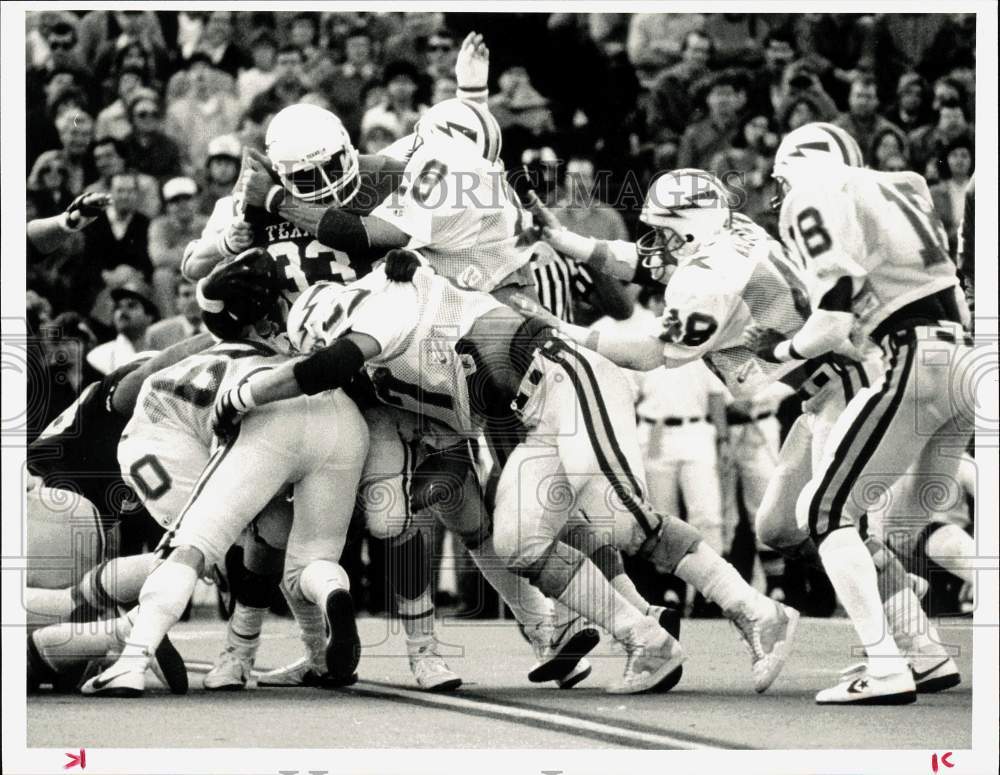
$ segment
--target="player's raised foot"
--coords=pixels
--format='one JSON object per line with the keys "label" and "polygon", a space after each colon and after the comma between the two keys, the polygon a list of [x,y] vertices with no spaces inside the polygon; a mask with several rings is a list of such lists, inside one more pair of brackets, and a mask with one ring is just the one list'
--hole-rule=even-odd
{"label": "player's raised foot", "polygon": [[145,689],[145,668],[124,666],[119,661],[97,675],[87,680],[80,689],[81,694],[88,696],[107,697],[125,697],[129,698],[142,696]]}
{"label": "player's raised foot", "polygon": [[815,698],[817,704],[826,705],[831,704],[846,705],[850,704],[861,705],[893,705],[908,704],[916,701],[916,689],[911,673],[907,670],[885,676],[875,676],[870,674],[866,665],[854,667],[850,673],[842,674],[841,680],[836,686],[820,691]]}
{"label": "player's raised foot", "polygon": [[213,691],[238,691],[252,686],[251,673],[253,665],[253,657],[228,645],[220,654],[212,668],[203,680],[203,685],[206,690]]}
{"label": "player's raised foot", "polygon": [[737,629],[752,658],[752,675],[755,691],[759,693],[766,691],[780,673],[790,652],[794,635],[799,619],[799,611],[764,597],[769,614],[763,616],[753,613],[741,613],[730,620]]}
{"label": "player's raised foot", "polygon": [[438,652],[438,644],[436,638],[432,637],[425,639],[407,641],[410,668],[419,687],[430,692],[446,692],[456,690],[462,683],[462,679],[450,669],[444,659]]}
{"label": "player's raised foot", "polygon": [[349,593],[345,590],[335,590],[327,596],[323,609],[327,638],[325,658],[330,687],[347,685],[354,682],[355,670],[360,660],[361,646],[356,623],[353,602]]}
{"label": "player's raised foot", "polygon": [[590,676],[593,669],[588,659],[581,659],[570,673],[566,677],[555,680],[559,689],[571,689]]}
{"label": "player's raised foot", "polygon": [[627,660],[622,679],[608,687],[606,691],[612,694],[634,694],[648,691],[654,688],[681,666],[686,657],[679,643],[651,617],[645,616],[630,631],[622,642],[626,650]]}
{"label": "player's raised foot", "polygon": [[154,658],[150,663],[150,667],[156,676],[173,694],[182,695],[187,693],[189,686],[188,673],[183,658],[166,634],[154,653]]}
{"label": "player's raised foot", "polygon": [[[558,683],[571,677],[575,672],[580,661],[596,647],[600,640],[600,635],[596,628],[589,626],[583,617],[577,616],[563,625],[552,627],[539,627],[525,634],[532,646],[538,662],[528,673],[529,682],[538,683],[553,681]],[[578,677],[577,683],[587,676]]]}
{"label": "player's raised foot", "polygon": [[[682,615],[679,607],[673,604],[665,606],[650,606],[647,613],[658,621],[660,625],[673,637],[679,640]],[[652,691],[665,692],[669,691],[677,685],[683,676],[683,665],[664,678]]]}

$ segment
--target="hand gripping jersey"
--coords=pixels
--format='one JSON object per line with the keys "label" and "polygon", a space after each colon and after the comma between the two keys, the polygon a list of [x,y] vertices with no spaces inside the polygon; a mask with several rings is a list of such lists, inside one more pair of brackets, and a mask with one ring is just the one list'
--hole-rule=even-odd
{"label": "hand gripping jersey", "polygon": [[372,215],[392,224],[411,237],[407,247],[419,250],[437,272],[450,279],[461,288],[489,292],[501,285],[503,280],[526,264],[530,258],[530,252],[517,247],[517,237],[521,230],[522,212],[515,193],[510,189],[501,166],[443,141],[428,141],[419,145],[407,162],[401,187],[372,211]]}
{"label": "hand gripping jersey", "polygon": [[179,430],[197,439],[206,449],[212,446],[214,439],[211,425],[215,399],[220,390],[231,388],[255,371],[276,366],[288,358],[262,341],[240,340],[220,343],[202,352],[194,354],[152,375],[143,383],[132,418],[121,436],[126,438],[142,425],[160,426],[165,429]]}
{"label": "hand gripping jersey", "polygon": [[[274,216],[259,208],[250,208],[244,216],[254,229],[254,245],[265,247],[276,262],[281,289],[291,304],[300,293],[316,282],[330,281],[348,283],[368,273],[372,265],[385,251],[375,248],[362,255],[351,255],[324,245],[310,233],[279,217]],[[361,184],[358,192],[345,210],[361,215],[366,214],[398,186],[403,170],[403,163],[385,157],[368,155],[359,158]],[[213,239],[235,219],[242,216],[232,196],[218,200],[202,234],[202,239]]]}
{"label": "hand gripping jersey", "polygon": [[852,307],[862,334],[868,335],[891,316],[916,301],[959,287],[956,268],[949,258],[947,235],[934,210],[925,180],[914,172],[888,173],[856,168],[834,169],[806,185],[792,189],[781,206],[780,233],[804,271],[814,306],[843,277],[852,277],[854,292]]}
{"label": "hand gripping jersey", "polygon": [[[317,346],[327,346],[341,335],[350,331],[369,335],[379,343],[382,352],[368,362],[368,370],[379,398],[386,403],[417,413],[443,424],[461,436],[476,434],[476,422],[467,380],[476,369],[472,358],[461,351],[460,342],[480,316],[494,309],[505,309],[504,305],[485,294],[463,291],[427,268],[418,269],[411,283],[393,283],[380,267],[366,277],[351,284],[342,292],[328,284],[317,285],[299,299],[296,306],[304,309],[301,326],[311,327],[317,338]],[[290,330],[291,342],[301,341],[301,336]]]}
{"label": "hand gripping jersey", "polygon": [[775,364],[762,360],[742,343],[744,330],[751,324],[776,330],[790,337],[801,327],[811,312],[806,288],[781,248],[764,230],[742,215],[734,214],[730,231],[691,257],[683,259],[668,283],[664,296],[666,308],[655,333],[664,342],[663,353],[665,363],[669,368],[701,357],[738,399],[749,398],[778,379],[796,390],[816,366],[816,362]]}

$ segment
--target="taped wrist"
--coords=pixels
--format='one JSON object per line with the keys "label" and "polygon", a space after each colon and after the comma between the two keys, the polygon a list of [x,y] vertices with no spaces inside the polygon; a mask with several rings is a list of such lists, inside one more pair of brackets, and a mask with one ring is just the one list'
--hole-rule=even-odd
{"label": "taped wrist", "polygon": [[369,237],[360,216],[332,207],[326,210],[318,225],[316,235],[319,241],[325,246],[345,251],[350,255],[359,252],[368,250],[370,246]]}
{"label": "taped wrist", "polygon": [[365,361],[363,353],[355,343],[348,339],[338,339],[332,345],[309,356],[293,366],[293,373],[300,389],[308,395],[338,388],[348,384],[362,367]]}

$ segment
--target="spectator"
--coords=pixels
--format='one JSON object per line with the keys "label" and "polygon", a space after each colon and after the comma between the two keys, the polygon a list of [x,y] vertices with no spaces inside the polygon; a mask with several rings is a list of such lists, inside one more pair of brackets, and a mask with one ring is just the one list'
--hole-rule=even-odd
{"label": "spectator", "polygon": [[[139,11],[122,11],[109,14],[108,19],[121,27],[121,32],[103,43],[93,57],[84,60],[93,63],[94,73],[98,83],[104,85],[119,67],[135,65],[147,70],[149,80],[161,80],[166,73],[169,62],[169,55],[165,46],[157,18],[152,13]],[[90,48],[85,38],[85,27],[89,21],[86,16],[80,25],[81,47],[85,53]]]}
{"label": "spectator", "polygon": [[933,97],[931,107],[934,112],[938,111],[942,104],[956,102],[960,104],[964,110],[968,111],[969,105],[968,106],[967,90],[960,81],[950,77],[942,77],[934,82],[933,93]]}
{"label": "spectator", "polygon": [[102,91],[102,103],[106,103],[119,95],[119,88],[118,77],[123,71],[132,70],[138,72],[144,85],[158,92],[162,87],[154,57],[143,45],[137,42],[133,42],[125,45],[114,53],[113,62],[103,68],[108,72],[101,75],[100,80]]}
{"label": "spectator", "polygon": [[740,128],[739,120],[747,99],[748,79],[744,71],[728,70],[711,77],[704,88],[705,100],[709,115],[703,120],[689,125],[682,137],[678,157],[678,164],[682,167],[706,168],[715,154],[731,146]]}
{"label": "spectator", "polygon": [[705,14],[657,13],[635,13],[630,19],[626,46],[629,59],[643,80],[644,73],[652,74],[674,64],[683,57],[683,52],[688,43],[690,32],[704,30]]}
{"label": "spectator", "polygon": [[524,67],[514,66],[501,73],[498,81],[499,91],[488,99],[489,108],[505,133],[516,127],[525,135],[536,138],[553,131],[555,127],[548,102],[532,85]]}
{"label": "spectator", "polygon": [[887,119],[905,132],[909,133],[932,122],[933,116],[929,102],[927,82],[917,73],[911,71],[903,74],[900,78],[897,88],[897,101],[890,109],[886,115]]}
{"label": "spectator", "polygon": [[435,105],[439,103],[455,97],[457,92],[457,81],[453,75],[447,75],[441,77],[434,81],[431,93],[431,104]]}
{"label": "spectator", "polygon": [[852,83],[849,94],[849,111],[836,118],[833,123],[844,129],[854,137],[865,154],[865,162],[870,165],[872,161],[870,151],[874,137],[879,133],[888,129],[900,129],[878,114],[879,101],[876,80],[869,76],[861,76]]}
{"label": "spectator", "polygon": [[152,268],[152,285],[153,299],[162,314],[166,314],[172,309],[175,289],[174,276],[179,272],[184,250],[188,243],[200,236],[207,219],[196,212],[195,199],[198,193],[197,184],[191,178],[178,177],[168,180],[163,187],[163,198],[165,205],[165,213],[157,218],[149,225],[148,240],[148,253]]}
{"label": "spectator", "polygon": [[188,67],[189,90],[185,96],[175,100],[168,107],[164,132],[178,142],[184,144],[188,161],[193,169],[199,169],[203,167],[207,158],[207,148],[210,138],[231,133],[236,129],[241,113],[238,101],[232,94],[214,91],[211,86],[213,64],[205,54],[196,52],[189,60]]}
{"label": "spectator", "polygon": [[750,109],[754,114],[772,117],[776,115],[785,96],[784,83],[784,74],[786,67],[794,61],[797,52],[795,36],[788,28],[778,28],[768,32],[763,43],[763,66],[757,71],[751,84],[749,97]]}
{"label": "spectator", "polygon": [[95,125],[95,137],[111,137],[117,140],[124,140],[131,131],[131,125],[125,107],[126,99],[138,88],[149,85],[144,81],[145,75],[141,69],[133,66],[127,66],[118,73],[117,80],[116,99],[110,104],[98,113]]}
{"label": "spectator", "polygon": [[319,47],[319,34],[318,15],[312,12],[301,12],[293,16],[289,31],[289,42],[303,53],[306,64],[311,65],[320,57],[322,52]]}
{"label": "spectator", "polygon": [[158,94],[148,89],[142,88],[134,91],[129,97],[126,107],[132,130],[124,142],[126,160],[130,168],[158,179],[164,179],[182,173],[182,158],[180,148],[176,142],[161,130],[161,106]]}
{"label": "spectator", "polygon": [[233,20],[231,11],[214,11],[209,14],[197,46],[196,50],[182,60],[182,66],[189,69],[199,54],[204,54],[212,67],[225,73],[235,79],[240,69],[249,65],[246,55],[233,41]]}
{"label": "spectator", "polygon": [[650,87],[651,96],[647,119],[647,136],[654,141],[662,141],[665,133],[682,134],[696,107],[691,91],[693,84],[707,74],[713,50],[711,39],[699,30],[690,32],[684,38],[680,53],[680,61],[660,74]]}
{"label": "spectator", "polygon": [[149,295],[148,289],[141,284],[131,283],[111,290],[111,297],[114,302],[113,324],[116,335],[113,339],[97,346],[86,356],[87,362],[101,374],[105,375],[133,360],[141,352],[150,349],[147,337],[148,327],[158,319],[158,312]]}
{"label": "spectator", "polygon": [[[113,176],[126,171],[125,154],[122,143],[112,137],[99,137],[91,147],[91,154],[97,177],[95,181],[85,188],[85,192],[109,193]],[[135,173],[139,188],[139,201],[137,209],[151,220],[159,215],[161,207],[159,183],[152,177],[142,173]]]}
{"label": "spectator", "polygon": [[[909,168],[908,157],[908,144],[905,134],[893,126],[887,126],[878,131],[872,139],[870,147],[864,157],[869,160],[869,166],[876,170],[889,171],[886,166],[887,162],[891,159],[901,158],[904,162],[903,170]],[[895,165],[896,161],[892,161],[890,165]]]}
{"label": "spectator", "polygon": [[104,269],[110,269],[121,264],[129,265],[139,271],[148,280],[152,271],[148,250],[149,219],[138,211],[139,191],[136,176],[129,172],[113,175],[110,186],[111,204],[85,232],[87,261],[92,265]]}
{"label": "spectator", "polygon": [[251,102],[249,112],[259,115],[276,113],[283,108],[295,103],[308,91],[303,78],[305,58],[303,52],[295,46],[283,46],[277,53],[274,71],[276,75],[271,86],[257,95]]}
{"label": "spectator", "polygon": [[265,29],[258,32],[252,40],[250,46],[250,51],[252,66],[241,70],[237,78],[237,90],[240,104],[245,110],[256,96],[272,86],[277,76],[275,69],[278,47],[277,39],[271,31]]}
{"label": "spectator", "polygon": [[69,188],[71,174],[62,151],[51,150],[43,153],[36,159],[27,181],[28,194],[35,209],[35,217],[44,218],[63,212],[75,197]]}
{"label": "spectator", "polygon": [[374,50],[370,32],[364,28],[356,28],[345,32],[344,47],[346,60],[318,82],[317,88],[329,98],[333,106],[334,111],[341,119],[351,136],[358,136],[363,112],[363,95],[367,86],[379,77],[379,71],[374,59]]}
{"label": "spectator", "polygon": [[196,299],[195,283],[185,278],[178,272],[172,278],[174,315],[151,325],[148,330],[148,347],[154,350],[162,350],[204,331],[201,315],[201,310]]}
{"label": "spectator", "polygon": [[419,77],[416,67],[412,63],[402,60],[395,60],[386,66],[383,80],[385,85],[386,93],[384,100],[366,111],[361,122],[361,131],[363,135],[373,126],[381,126],[391,131],[396,140],[412,132],[415,124],[426,107],[416,103],[416,92],[418,87]]}
{"label": "spectator", "polygon": [[770,174],[774,153],[778,143],[777,134],[772,131],[767,117],[763,115],[747,117],[741,124],[740,130],[734,138],[730,147],[721,151],[713,157],[707,168],[725,184],[730,193],[733,206],[755,220],[769,214],[769,203],[772,192]]}
{"label": "spectator", "polygon": [[770,29],[765,14],[736,14],[718,13],[706,15],[703,29],[712,40],[715,48],[716,62],[717,66],[730,67],[736,66],[754,68],[759,65],[762,59],[762,42]]}
{"label": "spectator", "polygon": [[936,166],[944,147],[953,140],[966,134],[974,138],[974,128],[967,120],[965,110],[959,102],[955,101],[941,102],[937,112],[935,124],[915,130],[909,137],[912,161],[915,169],[924,173],[929,164]]}
{"label": "spectator", "polygon": [[27,160],[29,167],[42,151],[61,148],[61,143],[55,122],[61,114],[67,110],[88,111],[88,101],[85,93],[77,84],[79,72],[74,70],[59,69],[48,72],[49,80],[44,89],[44,100],[34,107],[28,109],[26,117],[26,144]]}
{"label": "spectator", "polygon": [[70,13],[46,13],[42,23],[41,40],[45,54],[40,57],[41,61],[28,67],[26,73],[26,105],[28,109],[41,106],[41,97],[47,93],[43,89],[50,81],[53,73],[60,71],[79,71],[81,64],[79,55],[76,17]]}
{"label": "spectator", "polygon": [[423,57],[424,65],[423,74],[428,82],[432,83],[439,78],[453,75],[458,52],[456,42],[453,35],[445,29],[441,29],[432,33],[420,46]]}
{"label": "spectator", "polygon": [[210,215],[217,201],[231,193],[240,171],[242,160],[242,148],[240,140],[234,135],[225,135],[215,138],[208,144],[204,183],[198,204],[198,212],[204,215]]}
{"label": "spectator", "polygon": [[128,11],[88,11],[77,28],[80,40],[80,55],[83,62],[97,62],[103,53],[108,50],[116,50],[134,41],[141,42],[146,49],[155,52],[158,57],[166,59],[166,45],[159,22],[155,13],[151,11],[126,10]]}
{"label": "spectator", "polygon": [[974,169],[973,156],[974,145],[969,135],[959,135],[944,146],[938,166],[940,173],[941,181],[930,188],[935,210],[942,221],[948,234],[950,256],[955,260],[958,250],[958,232],[964,213],[966,191]]}
{"label": "spectator", "polygon": [[62,111],[56,120],[56,128],[59,134],[63,158],[69,171],[68,188],[73,195],[81,193],[85,185],[91,182],[96,178],[89,152],[90,144],[93,138],[93,118],[86,112],[74,109]]}
{"label": "spectator", "polygon": [[628,240],[628,232],[622,217],[616,210],[598,197],[602,185],[606,188],[608,180],[596,181],[593,160],[580,156],[568,158],[562,186],[556,197],[553,212],[563,226],[580,235],[605,240]]}

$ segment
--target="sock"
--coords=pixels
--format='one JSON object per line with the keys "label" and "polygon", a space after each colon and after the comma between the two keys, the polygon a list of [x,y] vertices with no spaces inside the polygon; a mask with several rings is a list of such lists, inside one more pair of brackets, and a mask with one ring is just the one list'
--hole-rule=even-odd
{"label": "sock", "polygon": [[870,537],[865,540],[865,545],[869,552],[876,570],[878,581],[880,597],[886,603],[901,590],[910,588],[909,574],[896,556],[883,542],[876,538]]}
{"label": "sock", "polygon": [[557,600],[609,632],[618,640],[623,640],[632,628],[643,619],[644,614],[633,606],[628,600],[616,591],[593,562],[585,558]]}
{"label": "sock", "polygon": [[819,546],[819,553],[831,583],[853,624],[869,656],[868,665],[869,672],[877,676],[889,675],[906,669],[906,664],[900,655],[894,640],[889,635],[888,625],[878,593],[877,577],[870,555],[855,528],[851,526],[837,529],[828,534]]}
{"label": "sock", "polygon": [[912,588],[908,587],[899,591],[884,603],[884,610],[898,648],[904,658],[911,660],[922,657],[932,657],[938,659],[950,656],[945,648],[939,641],[937,631],[927,618],[918,598]]}
{"label": "sock", "polygon": [[328,595],[334,591],[340,589],[349,591],[350,585],[349,578],[342,566],[335,562],[324,560],[317,560],[309,563],[301,572],[298,580],[298,584],[302,597],[316,605],[320,606],[324,604]]}
{"label": "sock", "polygon": [[966,582],[974,586],[976,575],[974,569],[967,567],[963,559],[976,557],[976,549],[974,540],[969,534],[956,525],[947,524],[940,527],[932,532],[927,538],[925,551],[928,557]]}
{"label": "sock", "polygon": [[399,616],[402,621],[407,641],[425,641],[434,637],[434,616],[435,610],[429,587],[415,599],[410,600],[398,594],[395,597]]}
{"label": "sock", "polygon": [[553,611],[551,601],[539,590],[528,582],[525,578],[512,573],[496,555],[493,546],[493,539],[489,538],[475,549],[468,549],[477,567],[489,584],[493,587],[521,625],[527,630],[542,626],[551,620]]}
{"label": "sock", "polygon": [[143,586],[139,598],[139,609],[130,635],[119,659],[121,666],[144,670],[152,653],[159,645],[163,637],[180,618],[194,590],[198,576],[194,568],[180,562],[173,562],[168,559],[157,567],[150,575]]}
{"label": "sock", "polygon": [[103,620],[96,630],[68,622],[47,626],[34,631],[31,635],[38,652],[48,666],[58,673],[69,667],[104,657],[110,649],[120,645],[128,638],[132,625],[126,615],[115,619]]}
{"label": "sock", "polygon": [[704,542],[699,542],[694,552],[689,552],[677,564],[675,575],[696,589],[707,599],[717,604],[727,616],[731,618],[742,613],[756,617],[769,615],[773,610],[773,603],[749,586],[732,565],[726,561]]}
{"label": "sock", "polygon": [[615,590],[627,600],[636,608],[645,615],[649,613],[650,603],[640,594],[631,578],[625,573],[620,573],[610,580],[611,583]]}
{"label": "sock", "polygon": [[249,606],[237,601],[228,623],[226,640],[228,646],[235,652],[253,659],[259,647],[263,619],[267,609]]}
{"label": "sock", "polygon": [[325,656],[326,636],[323,616],[318,606],[304,599],[301,595],[288,591],[286,584],[281,584],[281,590],[300,629],[300,637],[314,668],[320,675],[326,672]]}

